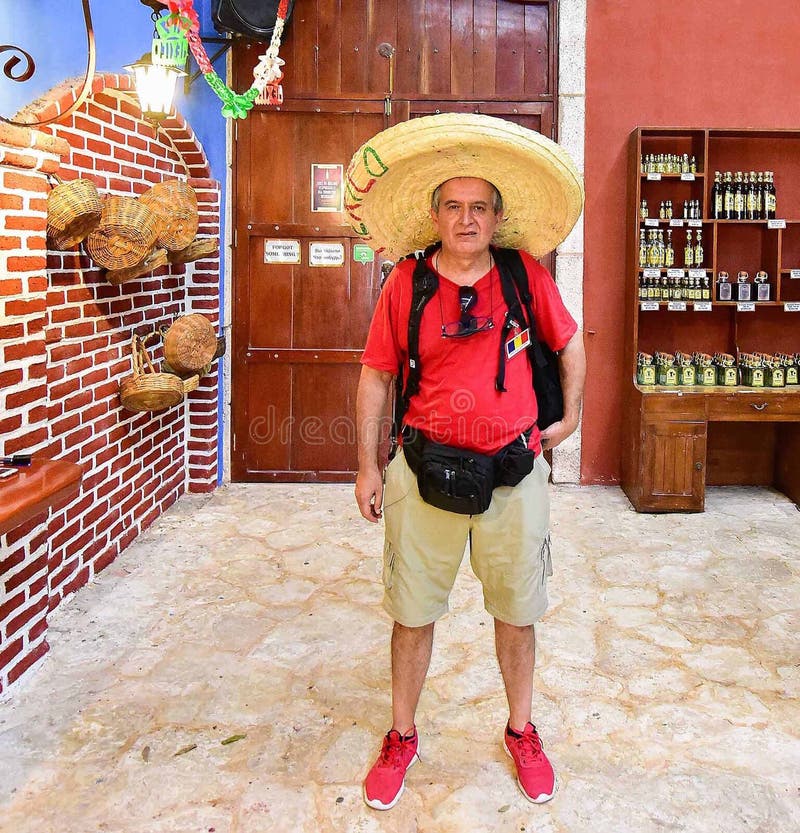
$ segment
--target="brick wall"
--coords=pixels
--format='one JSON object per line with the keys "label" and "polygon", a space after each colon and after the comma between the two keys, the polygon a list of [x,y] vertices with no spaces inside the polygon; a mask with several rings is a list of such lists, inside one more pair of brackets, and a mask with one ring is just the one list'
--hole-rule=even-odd
{"label": "brick wall", "polygon": [[[84,474],[80,493],[74,499],[0,537],[0,692],[20,678],[46,651],[47,614],[104,568],[185,491],[212,491],[217,480],[217,367],[180,406],[157,413],[132,413],[121,408],[118,395],[119,381],[130,373],[130,337],[169,324],[177,315],[200,311],[219,327],[219,257],[163,269],[135,281],[113,286],[83,252],[47,252],[46,241],[47,174],[57,172],[65,181],[80,176],[93,179],[103,194],[139,195],[161,179],[184,178],[198,191],[202,236],[220,234],[220,192],[192,130],[179,116],[170,119],[157,131],[143,119],[128,91],[129,79],[111,75],[96,77],[93,97],[64,121],[40,130],[0,126],[0,453],[32,452],[81,464]],[[75,92],[65,86],[26,111],[41,118],[65,110]]]}

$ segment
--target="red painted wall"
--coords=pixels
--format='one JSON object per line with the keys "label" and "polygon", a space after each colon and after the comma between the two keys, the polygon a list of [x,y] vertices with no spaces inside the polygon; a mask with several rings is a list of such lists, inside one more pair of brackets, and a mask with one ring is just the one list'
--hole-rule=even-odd
{"label": "red painted wall", "polygon": [[635,126],[766,127],[800,128],[800,51],[797,40],[800,29],[800,4],[793,0],[758,2],[743,0],[675,0],[668,3],[638,0],[587,0],[586,150],[585,155],[586,187],[584,313],[589,369],[582,433],[582,481],[586,483],[614,483],[620,481],[622,436],[620,431],[623,382],[625,219],[627,139]]}

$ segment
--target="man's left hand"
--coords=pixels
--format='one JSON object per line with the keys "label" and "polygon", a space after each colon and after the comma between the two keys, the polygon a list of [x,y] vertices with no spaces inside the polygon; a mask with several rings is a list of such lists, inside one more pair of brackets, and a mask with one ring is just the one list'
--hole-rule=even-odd
{"label": "man's left hand", "polygon": [[575,431],[577,427],[577,421],[567,420],[566,419],[554,423],[541,432],[540,438],[543,451],[555,448]]}

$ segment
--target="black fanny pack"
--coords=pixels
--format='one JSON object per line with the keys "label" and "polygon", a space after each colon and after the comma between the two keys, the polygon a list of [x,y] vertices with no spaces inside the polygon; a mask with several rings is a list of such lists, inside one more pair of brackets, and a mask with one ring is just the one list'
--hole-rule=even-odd
{"label": "black fanny pack", "polygon": [[498,486],[515,486],[534,469],[534,453],[527,448],[527,433],[516,439],[492,456],[433,442],[420,431],[406,427],[403,431],[403,448],[406,461],[416,475],[420,495],[424,501],[438,508],[459,514],[482,514],[490,505],[494,488]]}

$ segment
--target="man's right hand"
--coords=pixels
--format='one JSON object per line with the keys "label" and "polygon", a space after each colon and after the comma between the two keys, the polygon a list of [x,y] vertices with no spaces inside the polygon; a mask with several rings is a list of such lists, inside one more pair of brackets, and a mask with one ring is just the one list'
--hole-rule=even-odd
{"label": "man's right hand", "polygon": [[377,523],[382,516],[381,510],[383,497],[383,481],[381,473],[376,469],[368,471],[359,470],[356,480],[355,489],[355,496],[360,512],[364,518],[373,523]]}

